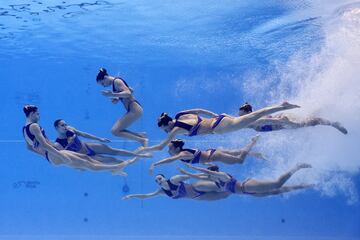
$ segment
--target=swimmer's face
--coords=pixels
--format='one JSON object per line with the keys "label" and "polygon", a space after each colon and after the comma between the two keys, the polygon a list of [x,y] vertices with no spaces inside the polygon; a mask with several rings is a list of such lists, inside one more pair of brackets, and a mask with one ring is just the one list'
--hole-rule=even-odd
{"label": "swimmer's face", "polygon": [[179,147],[175,147],[173,143],[169,143],[168,145],[169,149],[168,148],[168,153],[172,156],[179,154],[180,150],[180,149]]}
{"label": "swimmer's face", "polygon": [[32,122],[38,122],[40,119],[40,114],[38,110],[37,111],[31,112],[29,116]]}
{"label": "swimmer's face", "polygon": [[62,134],[66,133],[67,129],[67,125],[65,121],[64,120],[60,120],[62,121],[59,121],[58,126],[57,124],[56,131],[61,134]]}
{"label": "swimmer's face", "polygon": [[166,183],[166,178],[165,177],[161,175],[157,175],[155,178],[155,182],[160,186],[164,185],[165,181]]}

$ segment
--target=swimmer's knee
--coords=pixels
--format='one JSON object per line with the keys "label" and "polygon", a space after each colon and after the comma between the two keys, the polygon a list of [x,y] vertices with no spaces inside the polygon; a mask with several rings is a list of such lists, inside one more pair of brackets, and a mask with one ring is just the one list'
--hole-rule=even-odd
{"label": "swimmer's knee", "polygon": [[118,129],[120,128],[115,127],[112,127],[111,131],[112,135],[118,136],[117,135],[122,131]]}

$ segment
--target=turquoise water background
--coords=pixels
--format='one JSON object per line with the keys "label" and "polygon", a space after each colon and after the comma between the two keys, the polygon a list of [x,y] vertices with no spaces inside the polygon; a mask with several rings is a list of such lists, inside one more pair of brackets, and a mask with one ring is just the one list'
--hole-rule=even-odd
{"label": "turquoise water background", "polygon": [[[360,114],[358,68],[360,61],[360,5],[351,1],[338,2],[334,1],[139,1],[42,1],[6,0],[0,2],[0,67],[2,104],[0,108],[0,159],[2,164],[0,170],[0,239],[263,239],[360,239],[360,208],[358,203],[360,154],[358,147]],[[184,109],[203,108],[219,113],[236,114],[240,104],[249,100],[257,109],[286,99],[301,105],[302,109],[290,113],[304,116],[317,115],[340,121],[348,128],[349,134],[345,137],[332,128],[320,127],[263,134],[256,148],[271,158],[267,164],[250,158],[244,165],[221,167],[241,179],[252,177],[263,179],[273,178],[298,162],[311,162],[314,169],[296,174],[290,183],[317,183],[316,189],[265,198],[254,198],[250,196],[232,196],[225,200],[214,202],[201,202],[186,200],[173,200],[164,197],[145,200],[122,201],[124,185],[129,187],[129,193],[151,192],[157,187],[148,170],[151,162],[167,156],[167,151],[156,152],[153,159],[143,160],[127,168],[128,178],[113,176],[109,173],[82,172],[64,167],[56,168],[26,149],[21,130],[25,120],[22,110],[24,104],[31,103],[39,106],[42,124],[51,140],[56,138],[53,121],[61,117],[78,129],[111,139],[114,147],[134,149],[139,145],[110,135],[111,125],[125,112],[122,106],[113,104],[100,94],[102,87],[96,84],[95,77],[99,67],[106,67],[111,74],[122,76],[135,91],[135,95],[144,108],[144,117],[130,128],[148,132],[151,144],[157,143],[166,136],[156,125],[157,118],[162,111],[172,114]],[[187,138],[187,146],[203,148],[215,147],[238,148],[244,146],[255,133],[249,129],[227,135]],[[177,174],[176,163],[155,170],[168,176]]]}

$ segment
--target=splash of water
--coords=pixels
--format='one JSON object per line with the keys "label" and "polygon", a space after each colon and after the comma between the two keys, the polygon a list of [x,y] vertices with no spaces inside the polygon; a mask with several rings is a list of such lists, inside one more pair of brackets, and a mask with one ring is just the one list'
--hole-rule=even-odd
{"label": "splash of water", "polygon": [[[276,73],[265,81],[256,79],[256,75],[244,85],[248,86],[251,84],[251,93],[255,88],[260,89],[266,85],[272,89],[267,95],[266,104],[277,102],[287,99],[302,106],[301,110],[297,110],[293,113],[301,117],[318,116],[340,122],[348,129],[349,134],[345,136],[330,127],[314,127],[293,131],[287,131],[266,135],[264,139],[264,151],[272,149],[270,154],[274,159],[273,169],[264,169],[261,173],[265,176],[277,176],[288,167],[293,165],[297,162],[309,162],[315,168],[311,171],[301,173],[305,180],[318,184],[318,188],[324,195],[331,196],[342,194],[346,196],[349,203],[355,203],[358,198],[355,186],[350,178],[359,172],[360,164],[360,150],[357,143],[360,136],[359,124],[360,120],[360,70],[359,66],[360,60],[360,4],[352,4],[338,8],[332,16],[324,18],[323,34],[324,38],[320,50],[310,56],[299,50],[286,64],[276,66]],[[251,98],[250,91],[245,90]]]}

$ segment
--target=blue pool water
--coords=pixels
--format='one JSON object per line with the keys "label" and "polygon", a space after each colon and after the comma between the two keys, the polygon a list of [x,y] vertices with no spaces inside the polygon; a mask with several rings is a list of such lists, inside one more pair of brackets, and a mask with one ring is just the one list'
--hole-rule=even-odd
{"label": "blue pool water", "polygon": [[[1,178],[0,183],[0,239],[360,239],[359,171],[360,103],[360,4],[353,1],[294,1],[290,0],[266,1],[143,1],[89,0],[85,2],[74,0],[2,0],[0,4],[0,74],[1,78],[0,139]],[[98,68],[102,66],[126,79],[144,108],[144,116],[130,128],[149,133],[151,146],[167,136],[155,125],[160,112],[175,113],[183,109],[204,108],[219,113],[236,114],[240,104],[248,100],[257,109],[286,99],[303,107],[290,113],[300,116],[315,115],[339,121],[348,128],[349,134],[345,136],[330,127],[319,127],[262,134],[256,149],[271,159],[265,163],[251,158],[243,165],[221,166],[239,179],[250,177],[272,179],[299,162],[310,162],[314,169],[297,173],[288,183],[315,183],[316,189],[257,199],[250,196],[232,196],[224,200],[212,202],[173,200],[163,197],[146,200],[120,200],[127,193],[153,192],[157,187],[148,170],[151,163],[167,156],[167,150],[155,153],[153,159],[142,160],[126,169],[130,176],[124,178],[106,173],[82,172],[64,167],[52,167],[46,160],[26,150],[21,130],[25,120],[22,110],[24,104],[31,103],[39,106],[42,124],[51,140],[56,138],[53,121],[61,117],[78,129],[111,139],[114,147],[136,149],[138,144],[111,136],[111,125],[125,112],[120,105],[114,105],[99,93],[103,88],[96,84],[95,78]],[[250,130],[243,130],[232,134],[191,138],[187,138],[187,145],[202,148],[216,147],[237,148],[244,146],[255,133]],[[169,176],[177,174],[176,167],[180,162],[157,168],[155,173],[163,173]]]}

